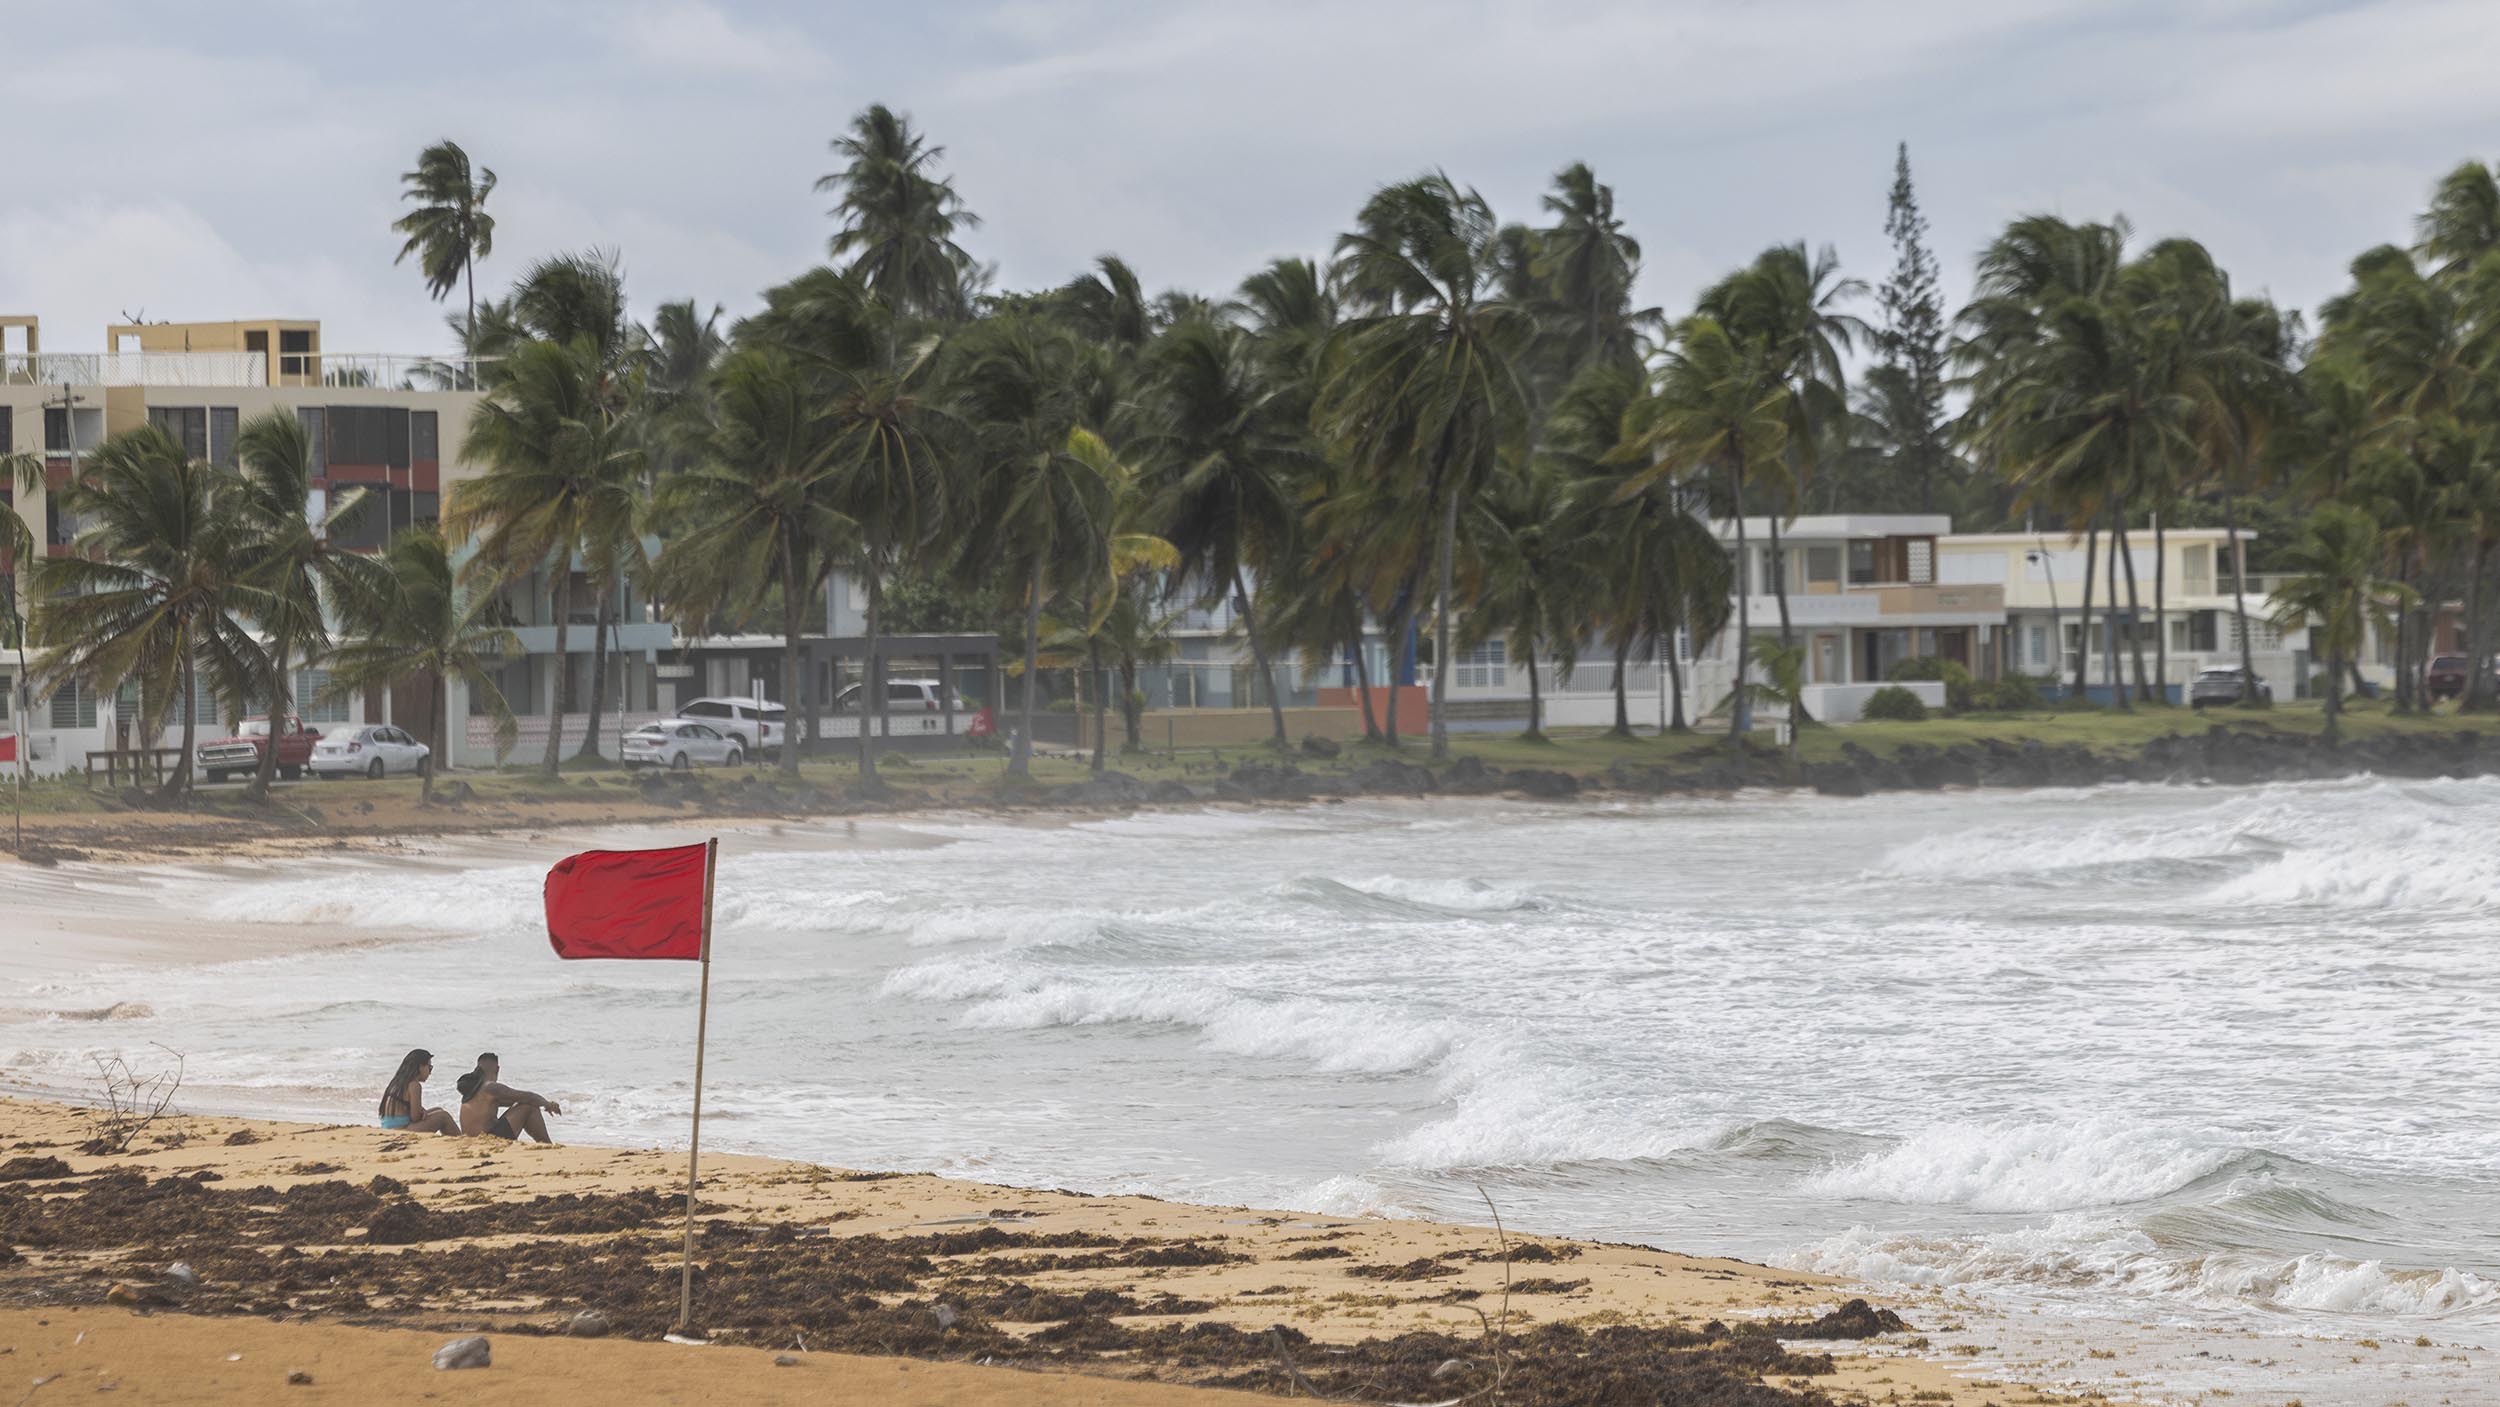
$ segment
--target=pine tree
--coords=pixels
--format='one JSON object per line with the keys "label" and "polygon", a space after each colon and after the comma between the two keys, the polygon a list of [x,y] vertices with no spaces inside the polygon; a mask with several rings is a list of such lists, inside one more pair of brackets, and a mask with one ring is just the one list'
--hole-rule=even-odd
{"label": "pine tree", "polygon": [[1946,352],[1937,263],[1925,243],[1927,224],[1917,205],[1905,143],[1899,144],[1885,230],[1896,250],[1896,263],[1879,292],[1883,324],[1878,338],[1884,365],[1903,395],[1891,418],[1898,420],[1895,466],[1915,487],[1920,511],[1934,512],[1936,480],[1949,472],[1953,463],[1943,431],[1943,396]]}

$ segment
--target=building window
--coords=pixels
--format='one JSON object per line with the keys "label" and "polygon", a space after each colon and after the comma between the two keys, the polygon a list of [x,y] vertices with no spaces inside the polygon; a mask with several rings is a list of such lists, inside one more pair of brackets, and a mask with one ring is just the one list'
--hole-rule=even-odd
{"label": "building window", "polygon": [[149,420],[178,443],[187,457],[196,460],[209,459],[208,411],[203,407],[156,406],[149,409]]}
{"label": "building window", "polygon": [[1914,538],[1906,541],[1907,557],[1907,583],[1914,585],[1928,585],[1934,582],[1933,560],[1934,556],[1934,544],[1932,539]]}
{"label": "building window", "polygon": [[1848,582],[1852,585],[1869,585],[1876,582],[1875,555],[1875,543],[1871,540],[1861,539],[1848,542]]}
{"label": "building window", "polygon": [[1842,579],[1841,549],[1835,546],[1810,546],[1805,551],[1806,578],[1809,584],[1837,583]]}
{"label": "building window", "polygon": [[315,478],[325,477],[327,469],[326,421],[325,410],[321,407],[298,407],[296,413],[309,447],[310,473]]}
{"label": "building window", "polygon": [[[0,405],[0,458],[15,452],[13,426],[13,408],[6,405]],[[0,494],[5,494],[8,486],[7,482],[0,480]]]}
{"label": "building window", "polygon": [[2049,660],[2047,630],[2045,626],[2034,624],[2029,627],[2029,637],[2028,656],[2031,663],[2036,666],[2048,664]]}
{"label": "building window", "polygon": [[343,696],[324,700],[323,695],[331,683],[330,672],[318,669],[303,669],[296,672],[294,684],[296,715],[307,724],[347,722],[350,715],[347,699]]}
{"label": "building window", "polygon": [[52,454],[67,454],[71,452],[70,424],[68,409],[60,407],[45,407],[43,421],[46,452]]}
{"label": "building window", "polygon": [[409,418],[412,461],[433,462],[439,458],[439,432],[438,413],[434,411],[412,411]]}
{"label": "building window", "polygon": [[2235,650],[2242,648],[2242,626],[2246,627],[2245,633],[2252,637],[2251,650],[2274,651],[2282,648],[2282,631],[2274,622],[2265,617],[2235,618],[2230,647]]}
{"label": "building window", "polygon": [[73,680],[62,683],[49,698],[49,724],[54,729],[90,729],[97,726],[97,701],[92,691],[80,681]]}
{"label": "building window", "polygon": [[1478,688],[1501,687],[1506,683],[1506,643],[1500,640],[1485,641],[1456,658],[1456,688]]}
{"label": "building window", "polygon": [[327,411],[328,440],[326,462],[330,464],[406,469],[410,462],[409,411],[396,407],[328,406]]}
{"label": "building window", "polygon": [[236,464],[236,444],[239,434],[239,410],[235,407],[211,407],[208,412],[208,440],[209,458],[219,466],[232,467]]}

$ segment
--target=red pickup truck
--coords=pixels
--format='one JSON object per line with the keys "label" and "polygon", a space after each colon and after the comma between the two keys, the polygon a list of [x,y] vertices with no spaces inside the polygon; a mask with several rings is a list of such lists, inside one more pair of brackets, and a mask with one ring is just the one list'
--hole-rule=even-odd
{"label": "red pickup truck", "polygon": [[[234,736],[199,744],[195,750],[195,767],[211,783],[255,773],[261,762],[261,749],[270,743],[270,723],[264,715],[242,719]],[[298,718],[288,717],[276,740],[278,774],[288,780],[296,779],[310,759],[313,745],[320,735],[317,730],[306,728]]]}

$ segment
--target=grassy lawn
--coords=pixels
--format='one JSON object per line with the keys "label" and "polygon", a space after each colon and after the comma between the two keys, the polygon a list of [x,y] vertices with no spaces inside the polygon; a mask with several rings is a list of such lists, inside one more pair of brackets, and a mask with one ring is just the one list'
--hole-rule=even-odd
{"label": "grassy lawn", "polygon": [[[1886,756],[1911,743],[1938,747],[1989,740],[2083,745],[2098,752],[2131,754],[2157,736],[2200,733],[2212,726],[2316,736],[2324,727],[2321,705],[2304,700],[2253,712],[2144,706],[2129,712],[2089,709],[1935,717],[1919,723],[1866,723],[1807,729],[1799,750],[1808,762],[1835,760],[1846,743]],[[1564,729],[1533,743],[1510,733],[1456,733],[1450,738],[1453,758],[1473,757],[1496,769],[1542,768],[1595,777],[1616,763],[1676,768],[1703,764],[1729,744],[1722,733],[1617,737],[1598,729]],[[281,785],[266,806],[249,803],[238,785],[197,791],[183,809],[194,822],[328,823],[416,818],[417,779]],[[471,789],[471,805],[482,810],[576,802],[630,810],[638,807],[637,778],[612,762],[570,764],[551,782],[527,764],[451,774]],[[1009,786],[1003,752],[947,756],[885,754],[880,769],[889,788],[942,803],[992,797]],[[1114,756],[1109,765],[1148,784],[1169,780],[1209,784],[1243,763],[1276,760],[1268,747],[1238,745],[1221,749]],[[2348,739],[2395,733],[2500,732],[2500,715],[2458,715],[2452,710],[2399,716],[2382,700],[2348,704],[2343,725]],[[25,814],[75,824],[82,818],[134,814],[118,795],[70,777],[39,781],[24,790]],[[1428,744],[1418,735],[1393,753],[1379,744],[1351,743],[1335,761],[1296,756],[1289,759],[1309,772],[1349,770],[1392,755],[1414,764],[1428,761]],[[1033,759],[1033,782],[1043,787],[1079,783],[1091,775],[1088,758],[1050,752]],[[842,794],[858,779],[855,760],[840,756],[805,761],[801,784]],[[715,795],[779,776],[775,768],[698,771],[694,784]],[[1763,732],[1758,745],[1768,747],[1774,735]]]}

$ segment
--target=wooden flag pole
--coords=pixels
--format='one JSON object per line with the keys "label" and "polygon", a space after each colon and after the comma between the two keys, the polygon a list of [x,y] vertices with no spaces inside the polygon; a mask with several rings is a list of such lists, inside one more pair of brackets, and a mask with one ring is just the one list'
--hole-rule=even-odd
{"label": "wooden flag pole", "polygon": [[692,1314],[692,1281],[703,1068],[708,1009],[708,984],[713,911],[713,896],[718,840],[712,837],[706,847],[697,1042],[681,1280],[681,1302],[677,1325],[678,1331],[691,1334],[694,1330]]}

